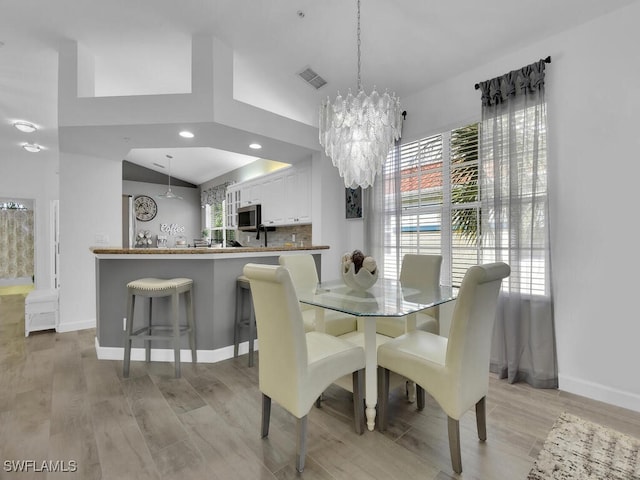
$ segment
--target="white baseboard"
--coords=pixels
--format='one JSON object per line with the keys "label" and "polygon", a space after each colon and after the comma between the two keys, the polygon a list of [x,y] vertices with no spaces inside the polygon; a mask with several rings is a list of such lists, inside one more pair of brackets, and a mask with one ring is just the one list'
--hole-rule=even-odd
{"label": "white baseboard", "polygon": [[[228,359],[233,358],[234,350],[233,345],[213,350],[197,350],[197,357],[198,363],[214,363]],[[103,347],[99,345],[96,336],[95,345],[98,360],[123,360],[124,356],[124,347]],[[173,350],[169,349],[157,349],[151,348],[151,360],[156,361],[173,362],[174,359]],[[136,361],[145,361],[145,352],[144,348],[131,348],[131,360]],[[191,351],[188,349],[181,349],[180,354],[182,362],[191,362]],[[239,356],[248,353],[248,342],[239,343]],[[257,352],[257,340],[253,345]]]}
{"label": "white baseboard", "polygon": [[68,332],[81,330],[93,328],[96,328],[96,322],[95,318],[90,320],[81,321],[73,322],[60,322],[56,327],[56,331],[60,333],[64,333]]}
{"label": "white baseboard", "polygon": [[640,395],[625,391],[569,376],[563,375],[559,375],[559,389],[564,391],[607,403],[635,411],[640,412]]}

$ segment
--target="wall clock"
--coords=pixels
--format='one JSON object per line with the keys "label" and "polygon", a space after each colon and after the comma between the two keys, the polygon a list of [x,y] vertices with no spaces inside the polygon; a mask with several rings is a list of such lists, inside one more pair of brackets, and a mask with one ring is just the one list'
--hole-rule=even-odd
{"label": "wall clock", "polygon": [[157,212],[157,205],[154,199],[148,196],[142,195],[135,198],[134,203],[134,207],[136,218],[141,221],[150,221],[156,216]]}

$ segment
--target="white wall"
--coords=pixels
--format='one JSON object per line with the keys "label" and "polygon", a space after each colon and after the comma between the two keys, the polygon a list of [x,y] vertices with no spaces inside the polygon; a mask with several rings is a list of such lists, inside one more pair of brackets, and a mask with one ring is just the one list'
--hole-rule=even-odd
{"label": "white wall", "polygon": [[336,169],[329,158],[319,152],[312,156],[312,208],[313,220],[312,243],[316,245],[330,245],[330,250],[323,251],[321,279],[328,280],[338,278],[340,267],[340,260],[343,253],[352,251],[356,249],[364,250],[363,219],[346,220],[345,215],[345,186]]}
{"label": "white wall", "polygon": [[60,332],[95,327],[96,317],[94,256],[90,250],[90,246],[121,245],[121,213],[122,169],[120,161],[62,153],[60,157],[60,260],[61,267],[60,278]]}
{"label": "white wall", "polygon": [[403,138],[408,140],[480,119],[480,94],[473,85],[551,55],[552,63],[547,66],[547,89],[549,132],[550,195],[553,259],[552,271],[560,384],[561,389],[640,411],[640,384],[636,368],[640,363],[640,327],[635,296],[638,283],[635,273],[640,267],[640,259],[634,255],[637,194],[637,180],[640,176],[640,164],[637,160],[640,138],[637,132],[640,98],[637,81],[640,76],[640,54],[637,46],[640,40],[635,20],[640,17],[640,4],[636,4],[526,48],[401,102],[408,112]]}
{"label": "white wall", "polygon": [[2,170],[0,177],[0,195],[4,198],[34,199],[35,231],[35,289],[47,289],[52,288],[53,282],[51,268],[51,256],[50,202],[58,198],[58,170],[57,152],[40,152],[43,154],[31,154],[16,148],[16,156],[2,159],[0,163]]}

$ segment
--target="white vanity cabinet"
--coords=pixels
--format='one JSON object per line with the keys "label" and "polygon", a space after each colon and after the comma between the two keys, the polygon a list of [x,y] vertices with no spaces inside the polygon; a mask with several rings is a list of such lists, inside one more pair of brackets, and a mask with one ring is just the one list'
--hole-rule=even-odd
{"label": "white vanity cabinet", "polygon": [[51,290],[33,290],[29,292],[25,299],[25,337],[29,335],[31,332],[50,329],[57,329],[59,325],[59,313],[58,290],[54,289]]}

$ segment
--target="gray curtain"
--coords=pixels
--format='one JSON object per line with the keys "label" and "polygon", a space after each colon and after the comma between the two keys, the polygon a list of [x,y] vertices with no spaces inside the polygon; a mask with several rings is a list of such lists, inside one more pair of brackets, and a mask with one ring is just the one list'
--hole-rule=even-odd
{"label": "gray curtain", "polygon": [[400,252],[400,226],[398,222],[401,218],[401,195],[400,182],[401,178],[400,165],[400,140],[397,140],[383,166],[381,174],[376,178],[373,186],[363,190],[363,202],[365,206],[364,220],[365,228],[365,245],[366,253],[376,259],[380,277],[399,278]]}
{"label": "gray curtain", "polygon": [[504,261],[511,266],[511,276],[503,281],[493,338],[491,357],[491,370],[511,382],[524,381],[538,388],[554,388],[558,385],[551,277],[547,180],[547,120],[545,94],[545,61],[541,61],[479,84],[482,95],[482,118],[480,126],[480,178],[482,253],[482,262]]}
{"label": "gray curtain", "polygon": [[231,185],[231,182],[227,182],[201,191],[201,206],[209,205],[218,204],[222,203],[225,199],[228,186]]}

